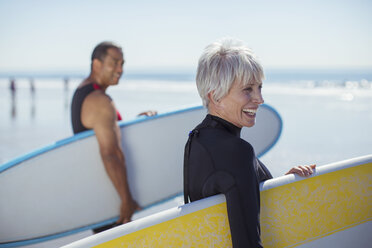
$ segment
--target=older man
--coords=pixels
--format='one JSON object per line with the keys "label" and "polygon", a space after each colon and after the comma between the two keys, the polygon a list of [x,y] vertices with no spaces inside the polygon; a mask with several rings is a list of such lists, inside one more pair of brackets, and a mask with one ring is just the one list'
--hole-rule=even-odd
{"label": "older man", "polygon": [[[127,179],[125,159],[121,145],[120,130],[117,122],[121,117],[109,95],[106,94],[107,87],[117,85],[123,72],[124,59],[121,47],[111,42],[102,42],[96,46],[92,54],[91,61],[91,71],[89,76],[78,86],[73,97],[71,108],[71,117],[73,130],[75,134],[86,130],[93,129],[96,135],[99,146],[99,151],[106,170],[121,199],[120,216],[117,224],[129,222],[135,210],[139,208],[138,204],[134,200],[131,195]],[[153,110],[142,113],[149,116],[156,114]]]}

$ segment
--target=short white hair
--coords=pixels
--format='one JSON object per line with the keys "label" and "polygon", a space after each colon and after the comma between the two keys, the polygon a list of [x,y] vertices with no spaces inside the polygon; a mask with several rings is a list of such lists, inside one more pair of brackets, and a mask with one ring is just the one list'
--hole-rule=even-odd
{"label": "short white hair", "polygon": [[200,96],[202,98],[204,106],[208,107],[209,102],[208,95],[210,92],[214,91],[213,98],[217,101],[227,95],[231,87],[235,81],[240,82],[244,85],[255,83],[261,83],[264,77],[263,69],[260,63],[257,59],[252,51],[240,40],[233,38],[224,38],[207,46],[204,51],[199,60],[196,79],[197,88]]}

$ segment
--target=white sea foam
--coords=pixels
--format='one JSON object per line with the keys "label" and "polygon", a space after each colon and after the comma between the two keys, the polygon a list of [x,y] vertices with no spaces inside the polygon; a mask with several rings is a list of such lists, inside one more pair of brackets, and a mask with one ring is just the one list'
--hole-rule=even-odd
{"label": "white sea foam", "polygon": [[360,97],[372,97],[372,81],[370,87],[350,87],[350,83],[345,86],[327,84],[320,86],[314,86],[311,84],[303,85],[305,84],[285,84],[281,83],[265,84],[263,90],[264,94],[273,94],[290,95],[323,96],[339,96],[352,95]]}
{"label": "white sea foam", "polygon": [[176,81],[146,80],[130,80],[122,82],[117,86],[116,86],[114,90],[118,89],[122,90],[139,91],[164,92],[188,92],[197,91],[195,83],[189,81]]}
{"label": "white sea foam", "polygon": [[[350,93],[357,94],[361,96],[370,96],[372,91],[372,82],[365,79],[359,80],[349,80],[345,81],[335,80],[324,80],[320,81],[310,80],[293,80],[285,82],[281,81],[264,81],[264,87],[265,93],[310,95],[330,95]],[[172,81],[168,80],[159,80],[143,79],[137,80],[123,78],[116,87],[111,90],[136,91],[169,92],[191,92],[196,90],[196,86],[194,81],[186,81],[176,80]],[[66,86],[63,78],[58,79],[58,78],[51,79],[45,78],[35,79],[33,81],[35,90],[40,89],[65,89]],[[16,89],[23,90],[32,88],[30,79],[25,78],[16,79]],[[75,89],[82,79],[78,78],[73,78],[68,80],[67,88],[71,90]],[[9,88],[11,82],[6,78],[0,78],[0,88],[3,89]]]}

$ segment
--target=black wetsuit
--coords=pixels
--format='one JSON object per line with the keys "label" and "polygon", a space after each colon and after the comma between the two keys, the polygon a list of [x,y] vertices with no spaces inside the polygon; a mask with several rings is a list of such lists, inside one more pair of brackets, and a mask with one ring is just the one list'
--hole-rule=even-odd
{"label": "black wetsuit", "polygon": [[247,142],[240,138],[240,133],[241,129],[222,119],[208,114],[205,119],[190,133],[188,141],[185,148],[184,179],[185,204],[189,199],[193,201],[221,193],[225,195],[227,204],[227,208],[233,246],[235,248],[263,247],[260,238],[260,226],[259,222],[260,204],[260,198],[259,183],[272,177],[268,170],[256,157],[253,147]]}
{"label": "black wetsuit", "polygon": [[[92,92],[96,90],[100,90],[101,88],[98,84],[94,83],[91,83],[77,89],[76,90],[73,97],[71,107],[71,120],[74,134],[75,134],[88,130],[90,130],[84,126],[81,121],[81,111],[82,105],[86,97]],[[117,110],[117,115],[118,121],[122,119],[119,112]]]}

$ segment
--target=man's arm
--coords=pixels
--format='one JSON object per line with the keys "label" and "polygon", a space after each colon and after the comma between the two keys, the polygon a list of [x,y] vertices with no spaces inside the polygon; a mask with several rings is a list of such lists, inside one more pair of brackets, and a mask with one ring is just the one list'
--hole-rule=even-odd
{"label": "man's arm", "polygon": [[125,159],[121,145],[120,130],[117,124],[116,110],[110,98],[100,91],[95,91],[87,97],[83,104],[81,117],[82,119],[82,123],[88,128],[92,128],[95,132],[99,146],[100,154],[105,167],[106,171],[118,193],[122,202],[120,212],[120,217],[117,223],[125,223],[130,221],[133,213],[138,207],[137,203],[132,198],[127,179]]}

